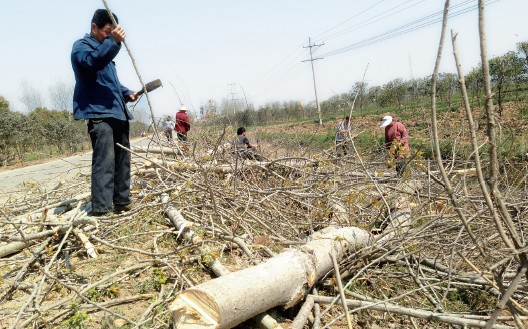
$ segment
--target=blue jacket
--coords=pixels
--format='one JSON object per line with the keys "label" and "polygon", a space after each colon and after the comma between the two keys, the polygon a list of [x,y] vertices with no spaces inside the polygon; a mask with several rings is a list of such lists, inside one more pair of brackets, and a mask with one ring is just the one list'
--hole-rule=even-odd
{"label": "blue jacket", "polygon": [[87,33],[83,38],[76,41],[72,48],[71,57],[71,61],[76,81],[73,98],[73,103],[74,119],[90,119],[113,118],[125,121],[133,119],[133,117],[126,105],[128,98],[133,92],[122,85],[119,81],[113,60],[118,53],[121,47],[111,36],[101,43]]}

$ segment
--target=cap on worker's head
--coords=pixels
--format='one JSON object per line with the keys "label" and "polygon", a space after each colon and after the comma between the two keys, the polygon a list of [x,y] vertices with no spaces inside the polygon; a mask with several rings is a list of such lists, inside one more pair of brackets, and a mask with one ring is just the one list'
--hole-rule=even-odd
{"label": "cap on worker's head", "polygon": [[[94,13],[91,23],[95,23],[98,28],[102,28],[107,24],[112,24],[112,21],[108,12],[106,9],[97,9]],[[113,13],[112,14],[117,24],[118,23],[119,23],[117,16]]]}
{"label": "cap on worker's head", "polygon": [[181,106],[180,111],[187,111],[187,108],[185,106]]}
{"label": "cap on worker's head", "polygon": [[389,115],[385,116],[384,116],[380,125],[381,128],[383,128],[387,126],[393,121],[393,117]]}

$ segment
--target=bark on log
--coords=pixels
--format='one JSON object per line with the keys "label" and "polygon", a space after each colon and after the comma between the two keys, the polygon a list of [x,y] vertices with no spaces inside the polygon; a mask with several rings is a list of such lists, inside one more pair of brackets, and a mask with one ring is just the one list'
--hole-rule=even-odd
{"label": "bark on log", "polygon": [[37,243],[34,241],[27,241],[25,242],[14,242],[0,247],[0,258],[2,258],[8,255],[10,255],[19,251],[23,249],[31,246]]}
{"label": "bark on log", "polygon": [[145,153],[164,154],[179,155],[183,155],[181,151],[177,149],[175,149],[168,147],[151,147],[135,146],[131,146],[131,150],[138,153]]}
{"label": "bark on log", "polygon": [[160,160],[154,159],[149,159],[149,163],[145,162],[145,167],[149,167],[153,165],[164,166],[168,169],[174,171],[184,172],[193,171],[204,170],[208,172],[221,173],[231,173],[235,172],[235,169],[239,170],[252,169],[265,169],[265,166],[269,165],[269,162],[264,162],[250,161],[245,162],[244,165],[239,165],[236,169],[233,164],[210,164],[201,166],[195,163],[188,162],[184,161],[167,161],[164,165]]}
{"label": "bark on log", "polygon": [[311,313],[314,306],[314,301],[312,297],[307,297],[305,302],[299,311],[297,315],[293,321],[290,325],[289,329],[303,329],[305,324],[306,323],[308,318]]}
{"label": "bark on log", "polygon": [[329,253],[333,248],[338,259],[358,245],[362,247],[370,242],[370,234],[362,229],[351,227],[330,230],[323,234],[314,233],[312,240],[299,250],[287,250],[278,256],[256,266],[228,274],[201,284],[180,293],[170,307],[174,322],[174,328],[231,328],[271,308],[282,305],[287,308],[296,304],[317,281],[333,267],[332,261]]}
{"label": "bark on log", "polygon": [[[176,209],[170,207],[165,211],[170,220],[179,231],[184,231],[183,236],[186,239],[194,243],[198,243],[202,240],[195,235],[191,229],[192,223],[187,221],[181,214],[181,212]],[[275,319],[266,314],[261,314],[255,318],[258,323],[259,323],[261,328],[274,329],[282,329]],[[218,277],[231,273],[216,257],[215,259],[206,263],[206,264]],[[163,196],[160,200],[164,203],[168,203],[168,196]],[[198,246],[198,252],[203,253],[203,249]]]}

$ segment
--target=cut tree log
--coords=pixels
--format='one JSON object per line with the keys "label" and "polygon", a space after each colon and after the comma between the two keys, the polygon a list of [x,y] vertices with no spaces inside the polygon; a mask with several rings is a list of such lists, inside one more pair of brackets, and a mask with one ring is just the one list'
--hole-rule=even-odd
{"label": "cut tree log", "polygon": [[138,153],[143,153],[164,154],[179,155],[183,155],[181,151],[173,148],[160,146],[161,147],[151,147],[135,146],[131,146],[131,150]]}
{"label": "cut tree log", "polygon": [[[185,220],[180,211],[169,206],[166,213],[170,220],[179,231],[183,232],[183,238],[194,243],[198,243],[202,240],[195,235],[193,231],[189,228],[194,224]],[[282,329],[275,319],[268,315],[263,313],[256,317],[256,321],[259,323],[261,328],[274,329]],[[205,263],[217,276],[225,275],[231,272],[216,258],[215,259]],[[161,198],[162,203],[166,204],[168,201],[168,195],[164,194]],[[198,251],[203,254],[203,249],[198,246]]]}
{"label": "cut tree log", "polygon": [[10,255],[35,244],[37,243],[34,241],[27,241],[25,242],[15,242],[2,246],[0,246],[0,258]]}
{"label": "cut tree log", "polygon": [[[236,171],[235,169],[239,170],[246,169],[265,169],[265,165],[269,164],[269,162],[255,162],[247,163],[242,167],[236,168],[230,164],[217,164],[203,165],[201,166],[195,163],[188,162],[184,161],[166,161],[165,166],[168,169],[172,171],[184,172],[193,171],[203,170],[208,172],[221,173],[232,173]],[[150,159],[149,162],[145,161],[145,167],[158,166],[163,166],[163,164],[160,160],[154,159]]]}
{"label": "cut tree log", "polygon": [[371,237],[369,233],[361,229],[353,227],[344,228],[326,228],[323,233],[316,233],[311,236],[311,241],[298,250],[288,250],[256,266],[239,271],[230,273],[188,289],[180,293],[170,307],[174,322],[173,328],[183,329],[216,328],[220,329],[231,328],[271,308],[283,305],[286,309],[292,306],[305,297],[308,290],[324,275],[333,268],[332,260],[329,254],[333,248],[337,258],[341,259],[345,253],[357,247],[364,247],[370,243]]}

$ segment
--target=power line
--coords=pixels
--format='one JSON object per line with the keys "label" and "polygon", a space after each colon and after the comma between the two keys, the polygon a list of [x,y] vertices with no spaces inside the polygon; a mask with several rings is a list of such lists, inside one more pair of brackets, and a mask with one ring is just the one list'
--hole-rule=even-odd
{"label": "power line", "polygon": [[[377,3],[373,5],[353,16],[340,23],[324,32],[315,37],[317,38],[321,38],[327,33],[341,26],[351,20],[361,15],[366,12],[375,7],[381,3],[385,1],[386,0],[382,0]],[[329,39],[327,38],[326,38],[327,40]]]}
{"label": "power line", "polygon": [[[281,74],[281,72],[285,69],[282,67],[288,68],[293,63],[297,63],[299,58],[302,56],[302,49],[298,47],[295,48],[295,49],[277,64],[269,70],[264,74],[252,82],[254,84],[262,80],[268,76],[269,75],[276,75]],[[290,59],[287,64],[289,65],[281,65],[288,60],[289,59]],[[290,58],[297,52],[298,53],[294,58]]]}
{"label": "power line", "polygon": [[[291,80],[299,74],[301,73],[301,68],[297,67],[297,65],[283,66],[279,66],[296,51],[291,52],[287,58],[273,68],[278,70],[270,77],[272,77],[271,81],[264,86],[259,88],[252,88],[252,93],[256,89],[259,91],[262,90],[276,89],[278,85],[282,85],[286,82]],[[375,22],[368,22],[375,18],[380,17],[377,21],[407,9],[425,0],[421,0],[416,3],[411,3],[416,0],[408,0],[403,3],[393,7],[363,21],[355,26],[360,25],[358,28],[371,24]],[[323,35],[332,30],[342,25],[353,18],[357,17],[361,14],[367,12],[385,0],[382,0],[369,8],[326,31],[319,35]],[[336,33],[330,37],[334,37],[348,32],[345,30]],[[315,53],[319,48],[315,48],[312,53]],[[410,3],[410,5],[402,8],[401,7]],[[473,0],[466,0],[467,3]],[[460,6],[460,4],[459,4],[452,7]],[[395,12],[398,8],[399,10]],[[261,80],[265,77],[263,76]],[[350,31],[349,27],[348,31]]]}
{"label": "power line", "polygon": [[251,90],[251,93],[254,94],[258,93],[261,94],[268,94],[272,90],[276,90],[300,75],[303,72],[308,71],[309,67],[299,62],[296,65],[288,69],[288,71],[283,73],[278,77],[274,80],[269,82],[265,86]]}
{"label": "power line", "polygon": [[[345,29],[337,32],[325,38],[326,41],[333,39],[342,35],[347,34],[365,27],[372,24],[409,9],[426,0],[419,0],[417,3],[411,4],[406,7],[402,8],[398,10],[397,9],[411,2],[417,0],[408,0],[403,3],[393,7],[380,13],[368,18]],[[351,19],[350,17],[347,21]],[[470,1],[472,0],[465,0]],[[361,12],[364,13],[365,11]]]}
{"label": "power line", "polygon": [[[296,54],[299,48],[295,48],[291,53],[258,79],[254,81],[253,86],[250,86],[251,93],[266,94],[279,88],[297,77],[302,73],[308,70],[308,66],[303,66],[297,61],[302,54]],[[320,57],[327,57],[336,55],[364,47],[400,36],[437,23],[442,21],[443,10],[425,16],[400,26],[352,44],[325,53]],[[329,35],[326,40],[332,39],[349,33],[377,22],[386,18],[408,10],[413,7],[425,1],[426,0],[409,0],[392,7],[366,19],[350,27],[341,30]],[[477,5],[467,5],[475,2],[473,0],[465,0],[457,4],[451,6],[449,16],[450,18],[458,16],[477,9]],[[381,0],[368,8],[338,24],[322,33],[318,37],[323,36],[352,20],[370,11],[386,0]],[[493,4],[501,0],[487,0],[486,5]],[[314,45],[312,54],[316,53],[320,45]]]}
{"label": "power line", "polygon": [[[325,57],[333,56],[339,54],[360,48],[397,37],[437,23],[441,21],[442,19],[441,15],[443,11],[435,13],[398,27],[369,38],[335,50],[329,52],[324,54]],[[471,5],[471,6],[462,8],[457,11],[451,12],[448,15],[449,18],[455,17],[477,9],[479,5]],[[502,0],[487,0],[486,5],[493,4]],[[469,4],[469,0],[464,2]]]}
{"label": "power line", "polygon": [[[275,89],[279,86],[283,85],[290,81],[306,70],[306,68],[300,67],[297,65],[299,58],[302,54],[293,55],[301,48],[297,48],[286,57],[282,60],[270,70],[252,83],[249,84],[250,93],[255,93]],[[321,36],[338,27],[344,24],[348,21],[368,11],[386,0],[381,0],[376,4],[357,14],[319,35]],[[392,11],[396,8],[401,7],[403,4],[402,4],[383,12],[382,14]],[[316,53],[319,48],[317,47],[313,49],[313,53]],[[260,83],[262,80],[268,80],[268,83]],[[404,4],[410,2],[416,0],[407,0]],[[252,86],[258,83],[263,86]]]}
{"label": "power line", "polygon": [[[438,12],[431,14],[401,26],[382,33],[373,37],[368,38],[353,45],[361,44],[362,43],[366,43],[372,40],[396,33],[406,28],[413,28],[413,26],[424,21],[428,20],[429,25],[441,21],[442,17],[443,11],[438,11]],[[467,0],[463,3],[456,6],[458,6],[469,3],[473,0]],[[451,10],[456,7],[452,5]],[[415,31],[413,29],[408,31]],[[433,21],[429,20],[433,18]],[[340,49],[347,48],[345,47]],[[452,12],[449,13],[452,14]],[[399,35],[401,34],[396,34]]]}
{"label": "power line", "polygon": [[247,83],[248,89],[248,94],[252,94],[261,93],[268,90],[277,88],[277,86],[283,85],[286,81],[284,80],[292,80],[291,76],[297,75],[301,68],[300,61],[302,57],[302,47],[297,47],[277,64],[265,73],[251,83]]}

